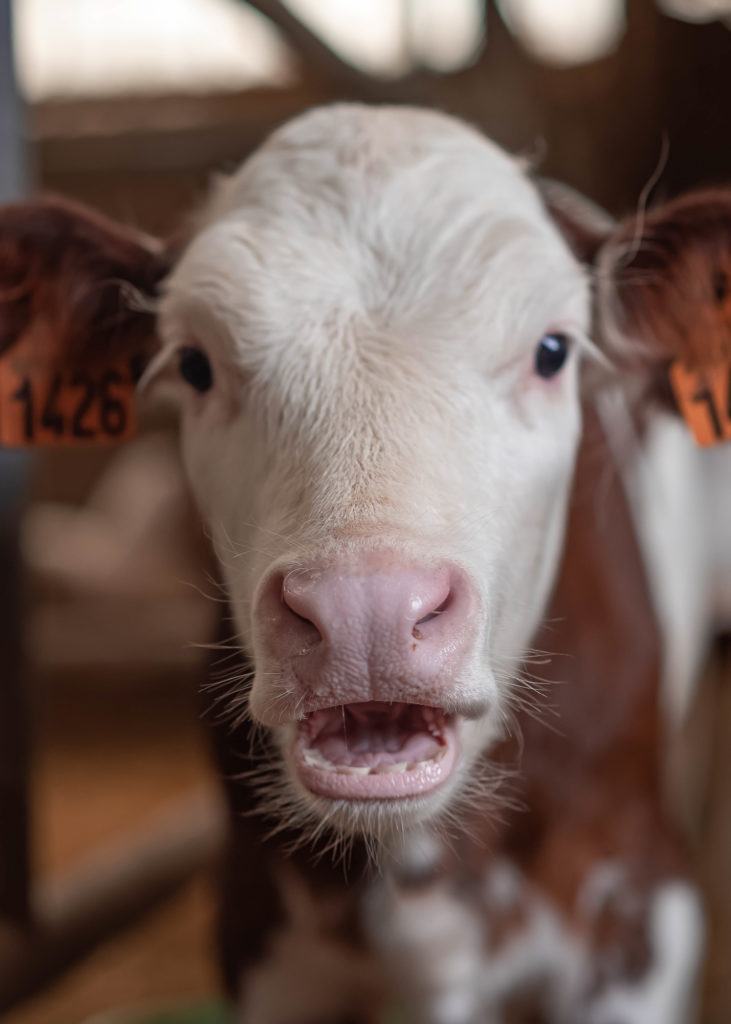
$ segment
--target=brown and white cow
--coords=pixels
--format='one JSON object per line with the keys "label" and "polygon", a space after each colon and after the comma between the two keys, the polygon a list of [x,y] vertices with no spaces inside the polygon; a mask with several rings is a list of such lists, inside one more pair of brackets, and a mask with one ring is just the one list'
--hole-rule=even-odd
{"label": "brown and white cow", "polygon": [[721,358],[730,328],[731,193],[696,194],[618,226],[560,186],[539,186],[520,164],[464,124],[441,114],[413,109],[340,105],[309,112],[281,129],[231,177],[216,186],[183,251],[173,253],[70,204],[38,201],[2,211],[0,224],[0,348],[42,329],[67,364],[145,352],[145,387],[168,385],[180,396],[183,457],[194,493],[213,538],[241,648],[249,662],[232,688],[242,713],[233,724],[212,722],[233,812],[222,931],[226,971],[241,1023],[276,1024],[378,1020],[394,1001],[418,1024],[497,1023],[522,1006],[558,1024],[679,1024],[690,1020],[703,941],[702,915],[681,847],[664,817],[658,776],[663,729],[683,716],[712,629],[730,619],[729,452],[700,453],[673,412],[665,381],[672,358],[692,366]]}

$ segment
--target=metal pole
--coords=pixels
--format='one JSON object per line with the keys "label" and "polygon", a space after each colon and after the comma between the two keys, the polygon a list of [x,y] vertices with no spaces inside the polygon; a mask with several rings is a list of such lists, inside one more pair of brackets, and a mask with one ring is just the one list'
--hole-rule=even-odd
{"label": "metal pole", "polygon": [[[0,448],[0,916],[21,923],[28,921],[30,902],[29,799],[29,765],[27,704],[21,669],[22,594],[18,542],[18,531],[28,474],[28,458],[17,452]],[[0,0],[0,202],[18,198],[24,191],[27,173],[22,127],[22,109],[15,78],[12,41],[11,0]]]}
{"label": "metal pole", "polygon": [[23,139],[23,119],[22,108],[16,82],[13,49],[11,0],[0,0],[0,203],[15,199],[24,193],[27,179],[27,164]]}

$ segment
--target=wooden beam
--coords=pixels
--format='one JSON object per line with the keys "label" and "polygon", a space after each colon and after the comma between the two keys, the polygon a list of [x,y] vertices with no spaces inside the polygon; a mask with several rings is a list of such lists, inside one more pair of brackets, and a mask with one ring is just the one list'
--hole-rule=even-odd
{"label": "wooden beam", "polygon": [[135,922],[169,896],[203,866],[214,861],[222,850],[226,828],[224,812],[217,794],[206,790],[187,798],[157,818],[152,827],[135,837],[96,854],[65,877],[39,886],[34,895],[34,925],[26,931],[0,934],[0,1013],[39,991],[101,943]]}

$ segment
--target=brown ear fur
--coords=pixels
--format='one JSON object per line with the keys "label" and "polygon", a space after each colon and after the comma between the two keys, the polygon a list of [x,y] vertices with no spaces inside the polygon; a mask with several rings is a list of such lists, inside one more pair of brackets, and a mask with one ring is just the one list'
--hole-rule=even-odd
{"label": "brown ear fur", "polygon": [[626,219],[603,248],[598,261],[598,312],[602,328],[615,340],[619,361],[629,358],[633,348],[638,359],[645,364],[665,368],[676,358],[692,369],[731,356],[731,189],[690,192],[647,213],[642,219],[638,216]]}
{"label": "brown ear fur", "polygon": [[153,345],[154,314],[144,306],[155,296],[158,285],[169,269],[170,258],[156,242],[120,226],[81,205],[62,199],[40,199],[0,208],[0,353],[11,347],[25,333],[42,326],[42,334],[53,340],[53,358],[70,364],[102,362],[122,356],[148,356]]}
{"label": "brown ear fur", "polygon": [[731,190],[719,189],[690,192],[651,211],[626,218],[616,225],[602,210],[571,189],[555,182],[545,180],[537,182],[546,206],[577,257],[594,268],[594,339],[618,372],[631,376],[638,385],[638,395],[675,407],[668,380],[668,367],[679,358],[690,370],[731,356]]}

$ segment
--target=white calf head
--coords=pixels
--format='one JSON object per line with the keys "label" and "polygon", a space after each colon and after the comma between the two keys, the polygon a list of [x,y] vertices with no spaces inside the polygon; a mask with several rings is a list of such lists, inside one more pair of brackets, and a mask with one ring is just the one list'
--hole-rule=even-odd
{"label": "white calf head", "polygon": [[[307,816],[362,832],[439,816],[471,779],[477,758],[501,730],[513,675],[546,604],[557,566],[580,422],[577,366],[589,327],[589,279],[568,250],[561,232],[588,213],[563,192],[551,189],[550,213],[521,166],[475,132],[446,116],[410,109],[339,106],[315,111],[282,128],[237,173],[217,187],[185,251],[178,256],[69,204],[40,201],[0,211],[0,351],[40,325],[54,336],[60,359],[100,360],[137,349],[157,331],[157,355],[145,348],[148,381],[173,380],[182,405],[182,443],[187,471],[222,564],[238,635],[253,661],[249,714],[275,742],[286,798]],[[686,345],[681,324],[703,323],[702,339],[726,338],[731,196],[718,192],[667,205],[645,217],[646,247],[633,219],[615,228],[599,222],[571,238],[586,258],[599,249],[599,331],[615,357],[638,364],[646,382]],[[145,298],[161,294],[157,318],[149,303],[128,303],[130,287]]]}
{"label": "white calf head", "polygon": [[182,367],[182,445],[188,473],[220,558],[240,635],[255,664],[249,707],[255,720],[274,730],[295,791],[307,805],[342,801],[350,815],[381,801],[383,814],[428,816],[440,808],[497,730],[505,712],[506,687],[543,609],[556,568],[580,420],[576,361],[588,327],[588,283],[520,166],[477,133],[447,117],[417,110],[341,106],[318,110],[288,124],[216,191],[193,239],[166,283],[160,322],[163,356]]}

